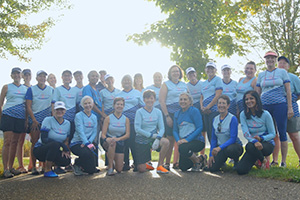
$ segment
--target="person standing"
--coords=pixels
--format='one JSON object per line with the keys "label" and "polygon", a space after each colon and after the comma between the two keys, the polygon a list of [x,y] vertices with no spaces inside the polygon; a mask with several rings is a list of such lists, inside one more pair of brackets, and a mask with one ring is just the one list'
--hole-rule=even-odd
{"label": "person standing", "polygon": [[96,84],[96,88],[98,92],[99,92],[105,88],[106,88],[105,77],[105,75],[108,73],[104,70],[100,70],[99,73],[98,80],[100,76],[100,82],[99,80],[98,84]]}
{"label": "person standing", "polygon": [[83,110],[83,109],[80,104],[81,100],[83,96],[82,95],[82,91],[84,86],[83,85],[83,75],[81,71],[75,71],[73,74],[74,78],[76,82],[76,84],[74,88],[75,89],[77,94],[76,99],[76,113],[77,113]]}
{"label": "person standing", "polygon": [[223,90],[222,94],[225,95],[227,95],[230,99],[230,106],[228,110],[230,113],[236,116],[237,115],[237,111],[236,106],[237,108],[236,101],[237,91],[236,93],[237,82],[231,79],[231,73],[232,73],[230,64],[229,66],[226,64],[221,67],[223,77],[222,82],[223,80]]}
{"label": "person standing", "polygon": [[145,88],[143,91],[143,92],[149,89],[153,90],[156,94],[156,100],[154,104],[154,108],[155,107],[160,109],[159,98],[159,94],[162,84],[163,77],[161,73],[159,72],[155,72],[153,76],[153,82],[154,84]]}

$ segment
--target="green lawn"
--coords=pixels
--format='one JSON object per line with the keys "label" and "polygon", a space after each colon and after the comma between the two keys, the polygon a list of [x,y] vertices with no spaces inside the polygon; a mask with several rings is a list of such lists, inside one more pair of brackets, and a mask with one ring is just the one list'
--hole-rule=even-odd
{"label": "green lawn", "polygon": [[[300,168],[298,168],[298,164],[299,164],[298,158],[293,148],[293,147],[292,143],[289,143],[288,155],[287,160],[287,168],[275,167],[273,167],[269,170],[262,170],[258,169],[255,167],[253,167],[249,174],[249,176],[254,176],[258,177],[274,179],[300,183]],[[232,168],[233,164],[228,164],[226,168],[222,169],[227,173],[236,173]],[[0,150],[0,176],[2,176],[3,170],[2,157],[1,148]],[[158,161],[159,152],[152,152],[152,161]],[[25,155],[28,155],[30,144],[30,142],[26,141],[25,142]],[[27,166],[29,162],[29,158],[28,157],[24,157],[24,162],[25,166]],[[15,159],[14,167],[17,168],[18,164],[17,159]],[[208,156],[209,152],[209,149],[206,149],[206,153]],[[1,146],[2,148],[2,140],[0,140],[0,148]],[[281,157],[279,157],[279,162],[281,161]],[[104,155],[102,155],[103,160],[104,159]],[[272,162],[272,157],[271,160]]]}

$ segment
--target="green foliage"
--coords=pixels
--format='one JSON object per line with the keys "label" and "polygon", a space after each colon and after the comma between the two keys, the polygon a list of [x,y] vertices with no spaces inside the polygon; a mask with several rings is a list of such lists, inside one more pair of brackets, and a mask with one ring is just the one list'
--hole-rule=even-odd
{"label": "green foliage", "polygon": [[27,22],[27,17],[29,16],[54,7],[61,9],[70,8],[69,2],[66,0],[29,0],[31,1],[23,0],[0,0],[0,58],[7,58],[7,54],[18,56],[20,60],[30,61],[30,59],[26,57],[26,53],[35,49],[39,49],[45,41],[45,33],[54,25],[55,21],[53,18],[43,19],[43,21],[36,25],[32,25]]}

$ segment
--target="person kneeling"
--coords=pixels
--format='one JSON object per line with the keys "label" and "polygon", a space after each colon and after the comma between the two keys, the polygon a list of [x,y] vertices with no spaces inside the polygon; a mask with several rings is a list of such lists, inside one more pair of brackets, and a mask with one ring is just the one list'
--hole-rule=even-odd
{"label": "person kneeling", "polygon": [[214,118],[213,123],[211,142],[210,156],[208,161],[208,165],[210,172],[214,172],[219,170],[223,166],[226,161],[228,157],[234,159],[234,166],[236,166],[239,160],[239,157],[243,154],[243,149],[242,144],[239,138],[237,137],[238,133],[238,121],[235,116],[228,112],[230,105],[230,101],[229,97],[225,95],[221,95],[218,99],[217,104],[219,115]]}

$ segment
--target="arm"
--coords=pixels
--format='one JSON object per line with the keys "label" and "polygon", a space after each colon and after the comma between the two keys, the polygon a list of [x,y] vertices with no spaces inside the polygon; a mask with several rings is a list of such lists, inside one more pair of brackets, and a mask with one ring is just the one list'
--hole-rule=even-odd
{"label": "arm", "polygon": [[292,100],[291,93],[290,82],[287,82],[284,84],[285,88],[287,97],[288,111],[288,117],[289,119],[293,117],[294,114],[292,106]]}
{"label": "arm", "polygon": [[8,86],[6,85],[4,85],[1,91],[0,100],[0,121],[1,119],[3,106],[6,95],[8,88]]}
{"label": "arm", "polygon": [[203,110],[204,109],[203,104],[203,95],[201,93],[200,100],[200,109]]}
{"label": "arm", "polygon": [[178,142],[180,139],[179,134],[178,123],[176,119],[176,114],[175,112],[173,127],[173,135],[174,137],[176,142]]}
{"label": "arm", "polygon": [[238,132],[238,121],[236,117],[232,117],[232,119],[230,125],[230,137],[226,142],[219,146],[222,150],[230,145],[235,143],[237,138]]}
{"label": "arm", "polygon": [[146,131],[142,129],[142,125],[143,121],[142,119],[142,115],[139,109],[136,113],[136,114],[134,122],[134,126],[136,133],[138,133],[148,138],[152,137],[153,133],[149,132]]}
{"label": "arm", "polygon": [[246,117],[243,111],[241,114],[240,112],[241,129],[242,127],[243,134],[244,136],[248,141],[249,142],[255,143],[259,141],[253,137],[252,136],[249,130],[246,120]]}
{"label": "arm", "polygon": [[213,127],[212,130],[211,140],[210,144],[211,144],[209,157],[212,157],[212,151],[216,146],[217,148],[217,138],[215,134],[215,130]]}
{"label": "arm", "polygon": [[32,100],[28,100],[27,98],[26,103],[26,113],[30,115],[28,116],[30,116],[32,120],[32,124],[31,129],[33,131],[37,131],[39,126],[39,122],[36,119],[33,113],[32,108]]}
{"label": "arm", "polygon": [[191,115],[191,119],[192,119],[194,124],[196,128],[187,138],[184,138],[189,142],[193,140],[200,134],[201,134],[202,128],[203,130],[202,117],[199,110],[195,108],[195,109],[192,110]]}
{"label": "arm", "polygon": [[106,134],[107,136],[107,132],[110,120],[109,116],[107,117],[106,117],[103,123],[102,132],[101,136],[103,140],[104,138],[104,141],[107,137]]}
{"label": "arm", "polygon": [[161,87],[159,94],[159,102],[161,106],[161,109],[163,113],[166,118],[167,124],[169,127],[173,127],[173,121],[169,115],[166,104],[166,99],[168,91],[167,87],[165,83],[163,83],[163,85]]}
{"label": "arm", "polygon": [[159,130],[157,138],[159,138],[159,139],[163,137],[165,130],[163,119],[163,117],[161,111],[159,110],[158,114],[159,112],[158,125]]}
{"label": "arm", "polygon": [[117,141],[122,141],[128,139],[130,136],[130,121],[126,116],[126,131],[125,135],[121,136],[123,137],[116,138]]}
{"label": "arm", "polygon": [[272,117],[269,112],[265,111],[264,110],[265,118],[265,124],[267,128],[267,133],[269,134],[265,135],[260,136],[260,137],[262,140],[263,141],[269,141],[275,138],[276,133],[274,123]]}
{"label": "arm", "polygon": [[222,94],[223,90],[221,89],[219,89],[215,91],[215,96],[211,102],[206,106],[206,109],[210,109],[212,107],[216,104],[218,99]]}
{"label": "arm", "polygon": [[257,78],[256,78],[252,81],[251,86],[254,90],[256,90]]}
{"label": "arm", "polygon": [[260,96],[262,92],[260,84],[261,81],[260,78],[261,80],[260,76],[260,74],[256,80],[256,87],[254,88],[256,92],[257,92]]}
{"label": "arm", "polygon": [[83,144],[87,145],[88,144],[92,142],[93,141],[89,141],[86,136],[84,129],[84,125],[82,120],[80,116],[80,113],[78,113],[77,115],[76,113],[75,120],[75,127],[76,133],[78,133],[80,138],[81,138]]}

